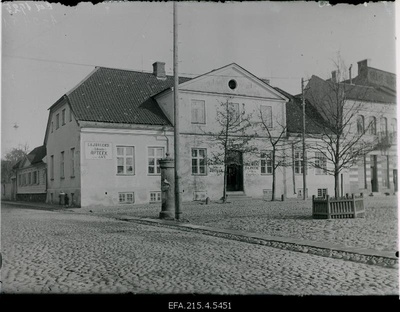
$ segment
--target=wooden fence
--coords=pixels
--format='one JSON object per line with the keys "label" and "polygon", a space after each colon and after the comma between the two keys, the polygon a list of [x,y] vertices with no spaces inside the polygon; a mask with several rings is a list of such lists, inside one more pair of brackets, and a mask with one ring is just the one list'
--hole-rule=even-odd
{"label": "wooden fence", "polygon": [[349,196],[338,198],[330,198],[329,196],[321,197],[315,197],[313,194],[312,201],[312,210],[313,218],[318,219],[325,219],[352,218],[363,217],[365,216],[364,201],[363,195],[355,197],[353,193],[350,198]]}

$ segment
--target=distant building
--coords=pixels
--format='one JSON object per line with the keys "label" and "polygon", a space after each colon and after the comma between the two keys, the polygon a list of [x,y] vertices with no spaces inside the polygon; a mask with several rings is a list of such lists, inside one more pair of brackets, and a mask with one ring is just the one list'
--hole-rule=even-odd
{"label": "distant building", "polygon": [[15,179],[13,179],[11,194],[12,192],[11,199],[15,199],[21,201],[28,201],[45,202],[47,193],[46,190],[47,185],[46,162],[46,147],[43,145],[34,149],[13,167],[15,171]]}

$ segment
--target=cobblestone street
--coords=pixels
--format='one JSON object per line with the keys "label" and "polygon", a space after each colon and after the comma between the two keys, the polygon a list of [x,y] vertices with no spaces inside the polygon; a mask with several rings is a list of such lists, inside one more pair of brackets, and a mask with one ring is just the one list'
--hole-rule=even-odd
{"label": "cobblestone street", "polygon": [[247,294],[300,295],[398,295],[398,269],[388,268],[284,250],[175,229],[114,220],[100,216],[64,211],[50,211],[21,208],[2,204],[2,293],[81,294],[131,293],[140,294],[219,294],[228,295]]}

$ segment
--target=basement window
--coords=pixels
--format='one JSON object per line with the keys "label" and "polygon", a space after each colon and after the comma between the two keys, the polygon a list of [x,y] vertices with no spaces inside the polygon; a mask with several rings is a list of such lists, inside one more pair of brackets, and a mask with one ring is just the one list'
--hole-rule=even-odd
{"label": "basement window", "polygon": [[150,192],[150,203],[154,203],[161,202],[161,192],[159,191],[152,191],[154,192]]}
{"label": "basement window", "polygon": [[126,192],[122,193],[119,193],[119,203],[122,204],[130,204],[134,203],[134,193],[132,192]]}

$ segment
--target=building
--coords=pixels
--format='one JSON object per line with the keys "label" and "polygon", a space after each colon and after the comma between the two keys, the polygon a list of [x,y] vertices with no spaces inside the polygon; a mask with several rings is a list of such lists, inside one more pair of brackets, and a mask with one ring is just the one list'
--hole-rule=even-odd
{"label": "building", "polygon": [[[47,202],[58,203],[60,193],[67,193],[73,205],[80,206],[156,203],[161,201],[161,181],[158,161],[168,153],[173,157],[174,111],[174,79],[165,73],[164,62],[155,62],[152,73],[98,67],[73,89],[64,95],[49,108],[49,116],[44,143],[47,148],[48,177]],[[233,63],[194,78],[179,77],[180,133],[181,189],[183,201],[203,200],[208,197],[215,201],[222,197],[224,184],[223,163],[216,161],[224,147],[216,138],[224,131],[221,127],[221,116],[233,118],[240,123],[248,120],[252,125],[242,133],[231,131],[226,164],[227,175],[226,184],[229,195],[243,195],[270,199],[275,179],[275,197],[302,198],[303,184],[303,169],[307,174],[307,191],[309,196],[316,195],[333,194],[335,179],[327,174],[328,163],[320,154],[307,155],[307,159],[317,159],[303,168],[304,160],[301,141],[303,128],[302,119],[302,99],[270,85],[268,81],[258,78],[237,64]],[[321,120],[319,109],[307,99],[306,109],[308,118],[306,125],[307,145],[321,143],[321,128],[309,119]],[[343,177],[342,193],[363,190],[354,186],[362,177],[353,177],[352,172],[346,172],[350,179]],[[273,177],[273,143],[279,140],[279,148],[276,152],[276,169]],[[245,136],[251,137],[246,150],[238,142]],[[395,103],[384,103],[393,108]],[[371,105],[378,105],[374,98]],[[316,77],[313,81],[325,81]],[[363,81],[356,77],[354,81]]]}
{"label": "building", "polygon": [[45,202],[46,200],[47,177],[46,160],[46,147],[43,145],[34,149],[13,167],[15,171],[15,179],[12,179],[11,194],[10,199],[15,199],[19,201],[28,201]]}
{"label": "building", "polygon": [[[368,153],[366,154],[355,155],[356,162],[349,162],[349,166],[341,174],[341,193],[392,193],[397,191],[397,130],[396,107],[396,78],[394,74],[370,67],[369,60],[358,61],[358,74],[355,78],[351,78],[351,66],[349,70],[348,79],[341,80],[337,71],[332,71],[332,77],[326,80],[320,78],[316,76],[312,76],[307,86],[305,94],[307,101],[319,114],[323,120],[329,124],[336,120],[340,120],[344,129],[341,141],[347,140],[343,146],[356,150],[357,146],[363,146]],[[341,159],[350,154],[344,153]]]}

